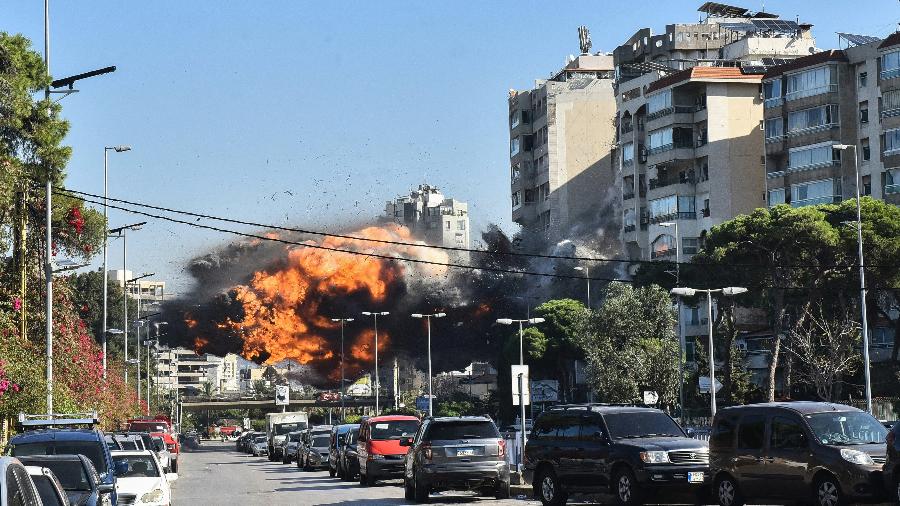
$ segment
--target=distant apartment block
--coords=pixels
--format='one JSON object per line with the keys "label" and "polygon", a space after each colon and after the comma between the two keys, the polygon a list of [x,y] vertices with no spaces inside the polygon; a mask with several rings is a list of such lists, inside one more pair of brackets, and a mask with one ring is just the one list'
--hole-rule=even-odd
{"label": "distant apartment block", "polygon": [[164,348],[159,350],[157,357],[157,366],[159,374],[159,388],[163,391],[179,390],[180,395],[196,395],[203,392],[204,383],[210,382],[214,394],[237,393],[240,389],[240,381],[238,367],[238,356],[234,354],[228,354],[224,358],[209,354],[199,355],[195,351],[184,348]]}
{"label": "distant apartment block", "polygon": [[[408,194],[386,203],[385,212],[385,219],[404,225],[410,229],[415,237],[425,240],[429,244],[466,249],[470,249],[470,223],[467,203],[451,198],[446,198],[438,188],[424,183]],[[467,252],[453,252],[452,257],[459,259],[468,259]]]}
{"label": "distant apartment block", "polygon": [[510,139],[510,194],[513,220],[525,229],[542,232],[551,240],[558,240],[583,218],[597,217],[604,201],[614,201],[614,196],[610,191],[614,183],[610,151],[615,139],[615,100],[613,90],[614,69],[612,55],[598,54],[581,54],[547,80],[538,80],[532,90],[510,90],[508,102]]}
{"label": "distant apartment block", "polygon": [[850,151],[837,149],[835,145],[855,145],[861,184],[859,193],[900,205],[900,32],[883,39],[853,34],[840,34],[847,47],[842,50],[823,51],[770,69],[763,80],[765,104],[764,140],[767,202],[770,206],[785,203],[795,207],[836,202],[855,197],[857,185],[856,173]]}

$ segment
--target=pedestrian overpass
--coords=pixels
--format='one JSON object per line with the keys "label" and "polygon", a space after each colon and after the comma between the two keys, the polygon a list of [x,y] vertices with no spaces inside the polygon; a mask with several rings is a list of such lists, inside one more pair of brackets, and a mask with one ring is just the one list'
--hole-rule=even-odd
{"label": "pedestrian overpass", "polygon": [[[282,407],[275,405],[274,399],[270,398],[223,398],[184,397],[181,402],[182,412],[198,412],[237,409],[263,409],[270,408],[274,411]],[[300,411],[310,408],[356,408],[367,408],[376,406],[374,397],[344,399],[343,403],[339,400],[295,399],[291,399],[286,407],[286,411]],[[385,407],[393,405],[394,401],[392,397],[380,397],[379,402],[380,406]]]}

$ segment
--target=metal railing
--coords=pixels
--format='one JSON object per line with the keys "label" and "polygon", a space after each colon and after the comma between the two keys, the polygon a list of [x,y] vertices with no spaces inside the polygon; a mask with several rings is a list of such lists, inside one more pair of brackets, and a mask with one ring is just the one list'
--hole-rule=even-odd
{"label": "metal railing", "polygon": [[838,88],[837,84],[830,84],[819,87],[791,92],[785,95],[785,100],[790,101],[808,97],[826,93],[836,92]]}

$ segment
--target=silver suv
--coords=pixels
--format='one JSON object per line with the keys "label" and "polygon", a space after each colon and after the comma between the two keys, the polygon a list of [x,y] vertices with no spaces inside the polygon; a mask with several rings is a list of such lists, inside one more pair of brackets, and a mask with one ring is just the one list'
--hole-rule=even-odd
{"label": "silver suv", "polygon": [[444,490],[472,490],[501,499],[509,498],[510,475],[505,442],[493,421],[486,417],[440,417],[425,419],[414,438],[401,440],[401,446],[410,447],[405,459],[404,482],[406,498],[419,502],[427,502],[430,492]]}

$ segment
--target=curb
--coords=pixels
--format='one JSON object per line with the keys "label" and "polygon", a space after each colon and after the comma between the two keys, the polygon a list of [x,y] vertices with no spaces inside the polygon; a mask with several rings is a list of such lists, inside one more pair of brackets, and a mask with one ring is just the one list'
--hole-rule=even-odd
{"label": "curb", "polygon": [[531,498],[533,494],[533,489],[531,485],[519,484],[521,485],[510,485],[510,496],[513,498]]}

